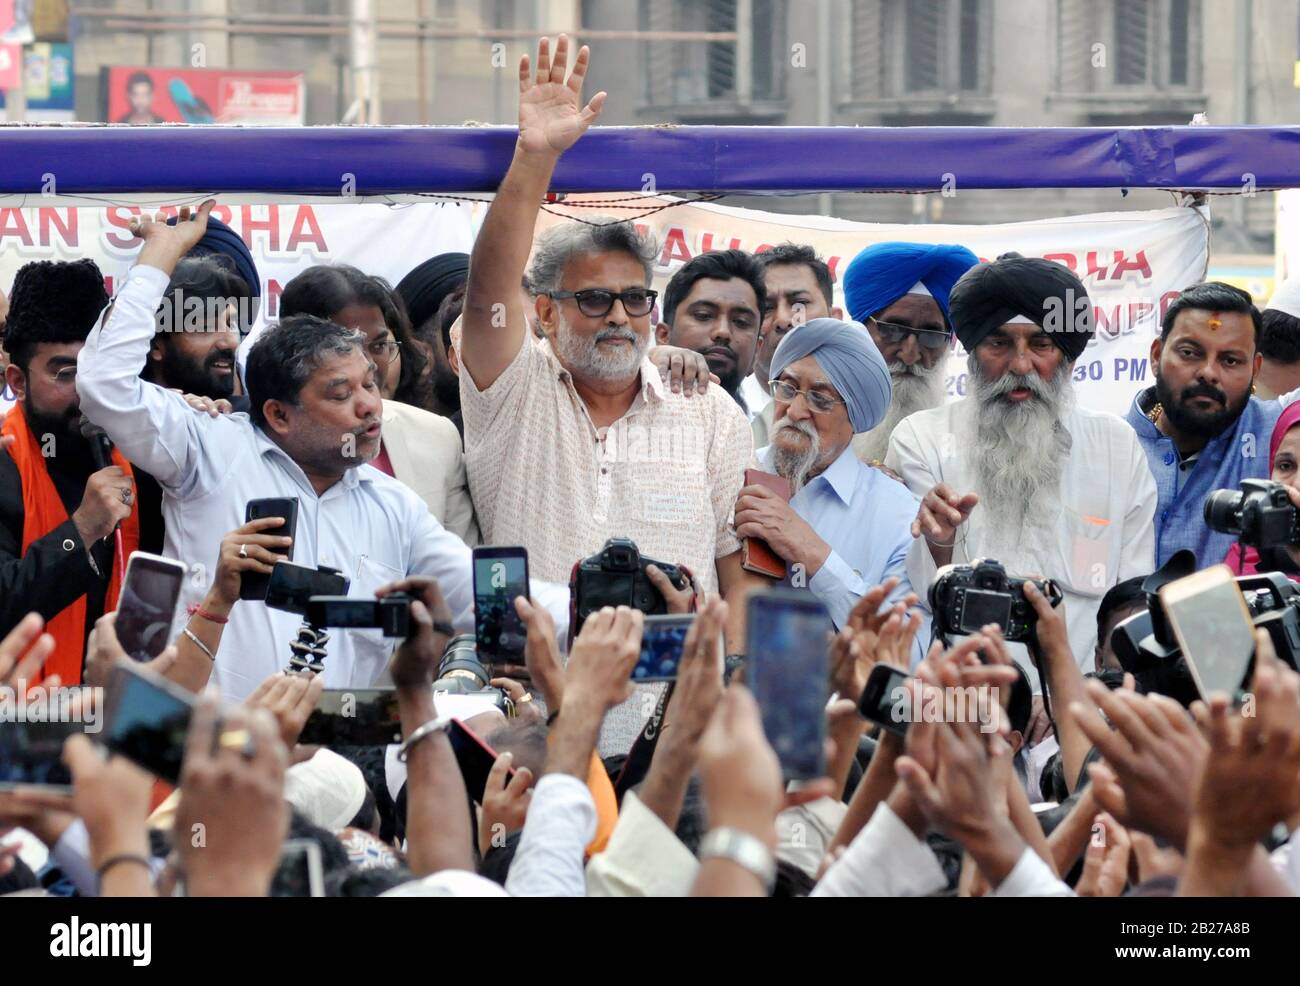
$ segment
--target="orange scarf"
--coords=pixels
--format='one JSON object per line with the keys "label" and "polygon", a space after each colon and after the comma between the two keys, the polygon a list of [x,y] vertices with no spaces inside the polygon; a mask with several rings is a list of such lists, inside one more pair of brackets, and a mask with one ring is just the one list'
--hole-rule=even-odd
{"label": "orange scarf", "polygon": [[[49,475],[40,443],[29,427],[20,402],[6,414],[0,434],[16,438],[8,452],[18,469],[22,487],[24,518],[22,549],[25,554],[31,544],[69,520],[69,515]],[[56,640],[55,648],[30,685],[34,685],[50,675],[58,674],[64,686],[80,684],[83,670],[86,611],[86,598],[83,594],[49,621],[45,628]],[[121,525],[124,551],[126,558],[139,547],[139,526],[138,509],[134,501],[130,515]],[[120,589],[120,581],[115,571],[108,574],[110,578],[105,605],[105,611],[115,610]],[[111,460],[133,478],[131,466],[115,448]]]}

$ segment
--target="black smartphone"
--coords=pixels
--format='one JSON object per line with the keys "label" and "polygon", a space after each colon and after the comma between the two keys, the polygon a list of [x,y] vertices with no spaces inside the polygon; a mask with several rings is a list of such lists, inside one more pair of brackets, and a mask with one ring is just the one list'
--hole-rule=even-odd
{"label": "black smartphone", "polygon": [[130,658],[137,661],[149,661],[158,656],[170,641],[170,633],[187,568],[182,562],[136,550],[129,558],[117,607],[114,628],[120,644]]}
{"label": "black smartphone", "polygon": [[318,706],[309,716],[299,737],[299,743],[306,745],[341,746],[382,746],[401,742],[401,731],[396,694],[393,688],[369,689],[327,689],[323,691]]}
{"label": "black smartphone", "polygon": [[108,687],[106,725],[101,739],[107,748],[172,784],[179,783],[186,741],[196,696],[171,682],[142,668],[120,663],[113,668]]}
{"label": "black smartphone", "polygon": [[676,679],[687,635],[695,619],[694,614],[673,614],[669,615],[651,615],[644,618],[641,650],[631,675],[633,682],[650,682]]}
{"label": "black smartphone", "polygon": [[[296,529],[299,501],[296,497],[262,498],[250,500],[246,505],[245,522],[268,517],[281,517],[286,521],[283,525],[259,532],[267,535],[296,537]],[[240,581],[240,600],[265,600],[270,576],[255,572],[243,572]],[[292,542],[285,552],[286,560],[292,561],[294,546]]]}
{"label": "black smartphone", "polygon": [[327,571],[286,562],[279,562],[274,565],[265,594],[266,606],[307,616],[312,597],[323,596],[346,596],[350,581],[337,571]]}
{"label": "black smartphone", "polygon": [[747,605],[747,658],[745,679],[760,707],[765,733],[778,757],[786,780],[803,780],[823,776],[825,768],[824,744],[826,725],[826,708],[829,696],[829,643],[834,628],[826,608],[810,592],[778,588],[750,595]]}
{"label": "black smartphone", "polygon": [[476,651],[480,660],[486,663],[524,663],[524,650],[527,632],[526,626],[516,613],[514,601],[517,596],[529,596],[529,581],[526,549],[520,546],[479,546],[472,550],[473,583],[475,606]]}
{"label": "black smartphone", "polygon": [[906,736],[911,717],[911,698],[907,686],[910,676],[896,668],[883,664],[877,664],[870,673],[858,704],[859,714],[864,718],[901,737]]}
{"label": "black smartphone", "polygon": [[381,599],[367,599],[344,596],[315,596],[310,598],[306,617],[314,626],[330,628],[378,628],[386,638],[406,638],[409,634],[410,597],[402,593],[394,593]]}
{"label": "black smartphone", "polygon": [[72,795],[72,777],[62,760],[63,743],[68,737],[85,729],[83,724],[72,722],[7,722],[0,722],[0,791],[29,786],[39,787],[49,792]]}
{"label": "black smartphone", "polygon": [[[498,756],[497,752],[459,719],[453,719],[447,733],[448,738],[460,768],[468,794],[478,804],[482,804],[490,772]],[[509,769],[506,784],[514,775],[514,768]]]}

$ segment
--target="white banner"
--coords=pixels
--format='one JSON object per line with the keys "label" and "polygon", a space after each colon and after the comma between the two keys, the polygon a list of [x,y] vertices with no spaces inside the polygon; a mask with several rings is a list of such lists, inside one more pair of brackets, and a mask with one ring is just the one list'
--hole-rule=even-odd
{"label": "white banner", "polygon": [[[1098,214],[986,226],[869,224],[815,216],[795,216],[707,204],[683,204],[644,216],[646,210],[675,200],[652,196],[629,203],[629,195],[582,195],[582,208],[562,202],[548,207],[538,224],[541,229],[561,220],[554,212],[586,217],[599,214],[637,217],[636,224],[658,235],[662,248],[654,282],[661,291],[674,272],[699,252],[736,247],[754,252],[787,241],[812,245],[838,276],[860,250],[874,243],[894,240],[965,245],[984,261],[1008,251],[1060,262],[1080,276],[1094,306],[1098,332],[1074,367],[1078,398],[1084,406],[1124,415],[1136,391],[1150,383],[1149,353],[1151,341],[1159,334],[1160,315],[1180,290],[1205,278],[1209,245],[1209,211],[1189,208]],[[953,399],[966,393],[966,354],[958,344],[949,364],[948,392]]]}
{"label": "white banner", "polygon": [[[1204,278],[1208,258],[1209,217],[1205,209],[1177,208],[1142,212],[1108,213],[985,226],[868,224],[815,216],[795,216],[706,204],[677,204],[645,216],[646,210],[678,201],[649,195],[629,206],[628,195],[583,195],[593,207],[553,204],[539,217],[539,230],[559,221],[562,213],[591,217],[592,212],[634,217],[637,225],[656,234],[663,246],[654,281],[659,290],[681,265],[702,251],[734,247],[755,251],[786,241],[812,244],[837,275],[863,246],[888,240],[964,244],[984,260],[1009,250],[1062,262],[1081,277],[1095,307],[1097,334],[1074,368],[1080,401],[1087,406],[1123,415],[1137,389],[1150,383],[1149,350],[1165,308],[1181,289]],[[395,283],[422,260],[446,251],[468,252],[485,206],[459,203],[361,204],[226,204],[213,211],[249,242],[262,282],[261,322],[277,317],[279,291],[297,272],[318,263],[347,263]],[[7,292],[19,267],[30,260],[94,258],[104,272],[110,295],[133,261],[139,245],[125,229],[137,206],[0,208],[0,284]],[[966,392],[965,354],[958,345],[950,361],[949,394],[955,398]]]}

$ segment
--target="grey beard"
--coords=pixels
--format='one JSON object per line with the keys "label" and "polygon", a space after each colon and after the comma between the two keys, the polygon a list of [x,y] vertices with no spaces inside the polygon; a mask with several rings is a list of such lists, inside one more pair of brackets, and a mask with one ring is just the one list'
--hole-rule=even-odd
{"label": "grey beard", "polygon": [[[797,492],[805,485],[809,473],[817,462],[821,451],[820,440],[815,428],[808,422],[792,422],[786,416],[774,423],[771,438],[773,457],[773,469],[790,483],[792,495]],[[790,428],[810,437],[806,450],[798,453],[786,451],[777,441],[780,431]]]}
{"label": "grey beard", "polygon": [[[967,361],[976,411],[969,447],[986,528],[980,539],[982,553],[1011,555],[1014,549],[1024,543],[1026,530],[1048,528],[1060,512],[1059,484],[1064,461],[1071,447],[1071,437],[1060,417],[1073,404],[1068,365],[1063,365],[1052,380],[1046,381],[1034,374],[1023,376],[1009,373],[994,381],[986,378],[972,355]],[[1017,405],[997,398],[1017,387],[1028,387],[1037,396]]]}
{"label": "grey beard", "polygon": [[853,437],[852,446],[859,459],[865,462],[884,461],[892,432],[903,419],[914,413],[940,406],[945,400],[946,360],[941,358],[930,370],[919,363],[911,367],[899,360],[889,363],[893,392],[891,402],[884,419],[870,431]]}
{"label": "grey beard", "polygon": [[[635,376],[649,347],[649,338],[641,336],[630,328],[619,326],[608,326],[591,336],[582,336],[572,330],[565,319],[561,316],[556,334],[556,354],[565,367],[581,376],[604,381],[625,381]],[[599,342],[611,338],[624,338],[633,344],[633,348],[624,354],[607,354],[598,349]]]}

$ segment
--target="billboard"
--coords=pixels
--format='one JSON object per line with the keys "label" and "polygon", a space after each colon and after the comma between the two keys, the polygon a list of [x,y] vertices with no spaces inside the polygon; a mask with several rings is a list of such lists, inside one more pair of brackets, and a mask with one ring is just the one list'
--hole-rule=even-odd
{"label": "billboard", "polygon": [[102,70],[106,122],[139,125],[167,123],[296,126],[305,123],[303,73],[282,71],[246,71],[222,69],[177,69],[142,66],[111,66]]}

